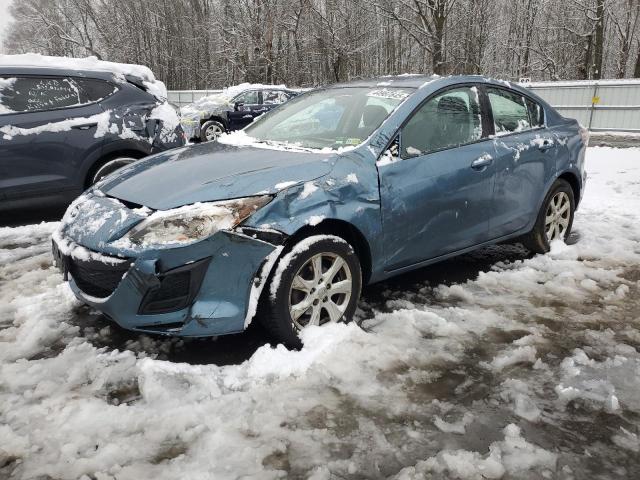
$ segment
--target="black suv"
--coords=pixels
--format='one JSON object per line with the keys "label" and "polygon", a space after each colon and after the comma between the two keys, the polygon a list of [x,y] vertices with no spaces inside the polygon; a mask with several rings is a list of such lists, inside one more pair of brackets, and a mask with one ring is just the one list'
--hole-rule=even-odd
{"label": "black suv", "polygon": [[120,167],[148,155],[184,144],[184,137],[176,112],[157,92],[157,87],[146,79],[117,72],[79,70],[46,66],[0,66],[0,209],[7,209],[69,203],[91,184]]}

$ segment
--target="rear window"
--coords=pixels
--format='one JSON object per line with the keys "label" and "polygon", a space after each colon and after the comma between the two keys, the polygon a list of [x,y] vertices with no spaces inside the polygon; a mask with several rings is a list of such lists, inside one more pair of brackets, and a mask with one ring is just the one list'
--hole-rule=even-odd
{"label": "rear window", "polygon": [[57,109],[83,105],[102,100],[115,91],[115,86],[107,82],[95,79],[74,79],[67,77],[5,77],[0,79],[0,114],[40,111]]}

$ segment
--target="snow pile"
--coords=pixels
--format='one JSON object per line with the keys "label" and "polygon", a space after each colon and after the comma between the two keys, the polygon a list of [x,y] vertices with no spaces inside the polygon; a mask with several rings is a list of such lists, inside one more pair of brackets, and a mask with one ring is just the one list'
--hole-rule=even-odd
{"label": "snow pile", "polygon": [[503,477],[506,473],[520,479],[522,474],[534,468],[540,469],[548,475],[555,469],[557,455],[535,446],[528,442],[522,437],[520,428],[514,424],[509,424],[504,429],[504,440],[492,443],[488,455],[483,456],[478,453],[461,450],[449,451],[441,451],[437,456],[401,471],[394,480],[415,480],[429,478],[429,473],[447,474],[447,478],[478,480],[487,479],[498,479]]}
{"label": "snow pile", "polygon": [[0,474],[12,478],[202,478],[230,479],[321,478],[515,478],[519,479],[564,478],[635,478],[639,467],[640,399],[640,150],[592,149],[588,153],[589,184],[574,226],[582,235],[577,245],[553,244],[552,253],[529,257],[512,247],[494,247],[366,289],[357,314],[364,327],[338,324],[304,330],[304,348],[298,351],[264,345],[230,366],[200,363],[219,360],[243,347],[250,335],[232,339],[172,341],[125,333],[78,303],[51,264],[49,237],[55,224],[0,229]]}
{"label": "snow pile", "polygon": [[64,57],[46,56],[34,53],[25,53],[27,54],[9,55],[0,54],[0,67],[44,67],[60,69],[82,70],[89,71],[109,72],[113,73],[116,79],[120,81],[126,81],[125,76],[131,76],[136,77],[142,80],[144,85],[149,92],[158,98],[163,99],[167,99],[167,91],[164,83],[156,79],[153,73],[148,67],[140,65],[118,63],[99,60],[93,56],[82,58]]}
{"label": "snow pile", "polygon": [[224,133],[217,138],[218,142],[223,144],[244,147],[250,147],[267,149],[272,150],[289,151],[304,152],[326,154],[340,154],[354,149],[356,146],[349,146],[334,148],[327,147],[321,148],[315,148],[303,147],[299,145],[286,142],[262,141],[250,136],[243,130],[239,130],[226,133]]}

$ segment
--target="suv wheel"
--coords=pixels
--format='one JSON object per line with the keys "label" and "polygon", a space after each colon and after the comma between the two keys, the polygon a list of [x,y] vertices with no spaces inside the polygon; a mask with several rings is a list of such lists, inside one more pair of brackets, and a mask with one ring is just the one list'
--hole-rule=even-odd
{"label": "suv wheel", "polygon": [[559,239],[565,241],[570,234],[573,222],[575,209],[575,203],[573,190],[569,183],[562,179],[558,179],[552,186],[545,199],[539,212],[534,228],[523,240],[524,245],[533,252],[538,253],[545,253],[549,251],[551,241]]}
{"label": "suv wheel", "polygon": [[225,129],[221,122],[211,120],[204,123],[201,128],[201,132],[200,136],[202,142],[212,141],[216,139],[225,132]]}
{"label": "suv wheel", "polygon": [[261,318],[264,325],[276,339],[291,348],[298,348],[302,346],[299,336],[301,330],[312,325],[320,326],[330,323],[350,321],[355,312],[362,286],[361,268],[359,260],[352,247],[340,237],[327,235],[318,235],[306,238],[294,246],[292,250],[281,258],[271,279],[268,297],[265,301],[264,314]]}

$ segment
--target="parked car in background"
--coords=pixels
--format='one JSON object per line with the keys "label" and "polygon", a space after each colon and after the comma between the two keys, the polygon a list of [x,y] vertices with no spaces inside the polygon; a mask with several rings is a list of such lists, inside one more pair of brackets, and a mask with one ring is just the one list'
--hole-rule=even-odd
{"label": "parked car in background", "polygon": [[64,271],[77,298],[126,327],[137,331],[189,336],[221,335],[243,331],[256,314],[277,340],[294,347],[300,346],[299,332],[308,327],[351,319],[363,286],[490,244],[519,239],[535,252],[547,252],[552,241],[566,239],[585,186],[584,160],[589,135],[575,120],[565,118],[532,92],[512,84],[474,76],[430,77],[400,76],[338,85],[306,93],[263,116],[243,130],[220,136],[219,140],[149,157],[103,180],[70,206],[54,238],[54,256]]}
{"label": "parked car in background", "polygon": [[211,141],[223,133],[241,129],[251,123],[254,119],[296,96],[298,92],[282,86],[245,83],[237,86],[227,88],[220,93],[204,97],[191,104],[181,108],[181,120],[187,139],[199,141]]}
{"label": "parked car in background", "polygon": [[23,55],[0,55],[0,209],[69,203],[83,191],[104,176],[138,159],[185,143],[177,114],[166,102],[166,90],[147,67],[102,62],[92,58],[78,59],[27,54]]}

